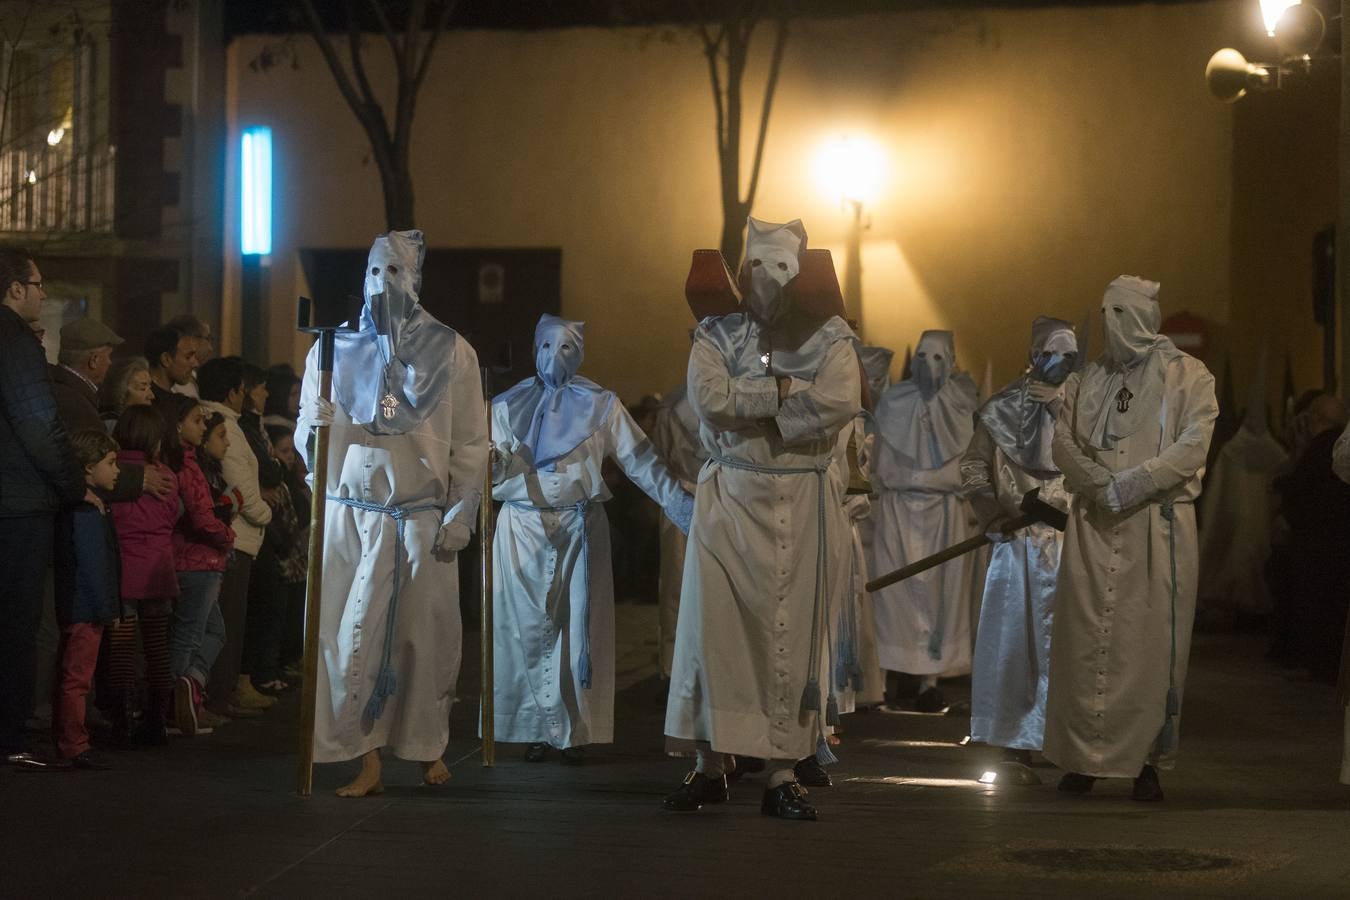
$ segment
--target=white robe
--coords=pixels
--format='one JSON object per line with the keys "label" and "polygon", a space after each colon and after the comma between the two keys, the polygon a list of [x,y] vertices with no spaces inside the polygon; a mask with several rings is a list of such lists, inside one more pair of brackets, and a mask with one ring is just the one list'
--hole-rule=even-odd
{"label": "white robe", "polygon": [[[688,379],[689,401],[702,422],[702,443],[716,454],[700,475],[688,548],[665,730],[669,750],[699,748],[767,759],[801,759],[813,753],[823,732],[822,716],[829,690],[826,614],[849,580],[847,566],[828,565],[818,604],[817,567],[823,518],[826,561],[847,559],[851,534],[843,512],[842,481],[830,475],[838,434],[859,411],[861,387],[857,357],[849,340],[831,344],[812,382],[792,377],[789,396],[780,407],[776,379],[760,375],[729,376],[725,361],[710,339],[699,333],[691,354]],[[814,468],[824,473],[775,474],[750,471],[716,462],[718,457],[771,468]],[[803,710],[804,690],[812,679],[820,687],[820,703]],[[819,660],[814,674],[809,660]]]}
{"label": "white robe", "polygon": [[[615,399],[599,428],[548,471],[532,468],[525,456],[513,452],[520,436],[513,435],[505,405],[494,405],[493,441],[502,455],[492,496],[502,504],[494,541],[495,738],[504,742],[541,742],[560,748],[612,742],[615,677],[614,599],[609,526],[602,504],[612,496],[603,479],[602,466],[607,457],[664,509],[678,508],[685,497],[678,481],[669,473],[627,410]],[[572,601],[589,596],[589,639],[592,685],[583,687],[579,669],[586,632],[585,604]]]}
{"label": "white robe", "polygon": [[[1038,523],[1018,532],[1011,540],[993,544],[986,576],[972,666],[971,739],[998,747],[1039,751],[1042,745],[1049,674],[1053,604],[1063,536],[1051,526]],[[977,421],[971,446],[962,463],[963,478],[973,505],[986,527],[998,518],[1020,517],[1020,502],[1028,491],[1040,488],[1040,499],[1063,510],[1069,507],[1062,476],[1047,477],[1027,470],[999,447],[982,421]]]}
{"label": "white robe", "polygon": [[[664,463],[690,493],[695,491],[699,471],[707,457],[698,435],[698,420],[688,401],[686,390],[683,385],[674,391],[656,414],[651,436],[652,441]],[[659,658],[662,676],[669,679],[672,668],[687,537],[669,518],[663,516],[660,522],[660,560],[658,630]]]}
{"label": "white robe", "polygon": [[[1146,413],[1143,425],[1109,451],[1085,447],[1075,435],[1075,410],[1081,375],[1070,375],[1055,433],[1053,456],[1073,497],[1063,548],[1055,605],[1044,755],[1062,769],[1099,777],[1136,777],[1145,763],[1171,768],[1174,749],[1154,747],[1165,721],[1172,645],[1176,648],[1175,687],[1180,695],[1185,683],[1197,586],[1198,554],[1193,500],[1199,495],[1207,451],[1218,411],[1212,376],[1201,362],[1183,354],[1163,368],[1162,407]],[[1148,470],[1154,489],[1148,502],[1118,514],[1092,501],[1114,473],[1142,465]],[[1173,614],[1170,536],[1175,538],[1176,590],[1175,618]],[[1174,501],[1174,519],[1170,524],[1162,515],[1161,499]]]}
{"label": "white robe", "polygon": [[[390,515],[329,502],[326,507],[323,580],[315,736],[315,762],[345,761],[384,746],[401,758],[420,761],[439,760],[449,739],[449,716],[460,666],[462,629],[455,555],[432,552],[442,522],[474,527],[487,461],[487,434],[476,353],[462,337],[453,346],[451,385],[439,404],[415,430],[399,435],[372,435],[339,407],[330,433],[328,494],[388,506],[438,508],[406,518],[400,592],[394,628],[392,663],[398,686],[378,719],[369,722],[364,713],[380,667],[393,588],[398,525]],[[317,346],[309,353],[302,389],[302,408],[311,408],[318,389]],[[298,425],[296,443],[304,448],[312,423],[302,418]]]}
{"label": "white robe", "polygon": [[[969,671],[971,658],[970,619],[973,566],[969,553],[886,588],[873,594],[879,659],[884,669],[916,675],[960,675]],[[878,496],[872,507],[872,578],[878,577],[965,540],[976,533],[970,506],[962,494],[959,453],[939,469],[915,469],[905,463],[885,440],[877,439],[872,448],[871,479]]]}

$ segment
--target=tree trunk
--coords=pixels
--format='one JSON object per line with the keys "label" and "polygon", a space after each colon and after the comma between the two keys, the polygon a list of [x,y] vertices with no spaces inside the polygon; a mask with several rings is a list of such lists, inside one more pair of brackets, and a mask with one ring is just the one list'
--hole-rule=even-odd
{"label": "tree trunk", "polygon": [[411,173],[404,168],[401,172],[395,164],[379,164],[381,181],[383,192],[386,226],[390,230],[407,230],[415,227],[414,206],[414,193]]}
{"label": "tree trunk", "polygon": [[723,227],[720,243],[720,248],[723,256],[735,277],[738,271],[744,247],[744,232],[749,209],[738,201],[724,199]]}

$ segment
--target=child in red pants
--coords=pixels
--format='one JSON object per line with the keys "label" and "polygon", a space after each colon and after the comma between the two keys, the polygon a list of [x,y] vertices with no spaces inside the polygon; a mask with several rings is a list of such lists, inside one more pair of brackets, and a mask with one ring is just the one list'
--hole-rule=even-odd
{"label": "child in red pants", "polygon": [[[58,756],[79,768],[99,770],[110,768],[108,760],[91,747],[85,723],[86,705],[105,624],[116,618],[119,606],[119,557],[115,534],[108,511],[100,500],[97,504],[83,500],[58,516],[55,550],[56,607],[60,631],[57,680],[54,686],[52,709],[53,738]],[[86,482],[97,497],[112,489],[118,476],[117,442],[102,430],[85,430],[72,433],[71,441],[77,461],[84,467]]]}

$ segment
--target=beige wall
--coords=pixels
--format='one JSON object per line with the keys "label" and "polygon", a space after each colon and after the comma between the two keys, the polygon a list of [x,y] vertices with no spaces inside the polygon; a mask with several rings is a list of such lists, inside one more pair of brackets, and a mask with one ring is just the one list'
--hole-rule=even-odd
{"label": "beige wall", "polygon": [[[1162,280],[1165,310],[1185,308],[1221,323],[1229,319],[1233,109],[1209,99],[1201,76],[1209,53],[1236,40],[1249,25],[1243,4],[1214,2],[1174,6],[903,14],[796,23],[773,115],[757,214],[767,219],[804,218],[813,245],[831,247],[842,267],[846,216],[811,178],[811,163],[822,139],[841,133],[869,133],[889,149],[890,177],[869,211],[872,224],[864,245],[864,337],[903,351],[923,327],[954,327],[962,363],[979,375],[990,358],[999,382],[1017,374],[1032,316],[1043,312],[1081,320],[1112,276],[1129,271]],[[682,31],[576,29],[533,34],[478,32],[446,35],[420,100],[414,153],[419,221],[433,246],[562,246],[564,315],[589,320],[587,374],[631,400],[681,379],[690,317],[681,296],[691,248],[715,245],[719,227],[711,99],[700,48]],[[257,74],[247,67],[265,39],[244,37],[230,48],[231,154],[242,124],[271,124],[277,157],[274,254],[271,269],[270,349],[278,359],[294,352],[291,308],[302,283],[295,251],[300,246],[364,246],[383,225],[378,179],[360,132],[312,44],[301,41],[299,65]],[[228,259],[237,255],[237,188],[229,184]],[[227,278],[227,304],[237,302],[237,266]]]}

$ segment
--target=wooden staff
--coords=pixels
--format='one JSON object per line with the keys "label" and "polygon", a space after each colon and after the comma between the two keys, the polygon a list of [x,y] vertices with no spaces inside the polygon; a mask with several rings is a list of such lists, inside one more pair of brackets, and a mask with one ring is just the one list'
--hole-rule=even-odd
{"label": "wooden staff", "polygon": [[[297,794],[308,798],[312,792],[315,718],[317,689],[325,519],[330,429],[326,424],[315,428],[313,459],[311,511],[306,602],[297,775]],[[344,325],[315,325],[312,320],[313,302],[302,296],[299,306],[299,330],[317,334],[319,338],[319,396],[330,401],[336,332],[352,330]]]}
{"label": "wooden staff", "polygon": [[485,411],[489,449],[488,463],[485,469],[482,495],[479,510],[480,564],[480,726],[482,742],[482,767],[495,766],[495,725],[494,698],[495,676],[493,633],[493,617],[494,595],[492,549],[493,545],[492,476],[491,454],[492,418],[492,400],[491,369],[483,368],[482,373],[485,398]]}

